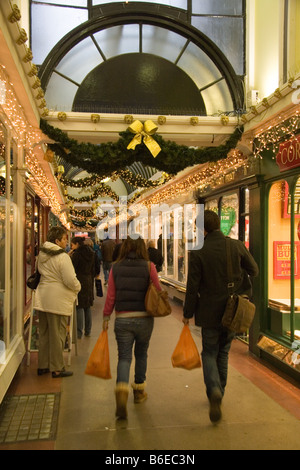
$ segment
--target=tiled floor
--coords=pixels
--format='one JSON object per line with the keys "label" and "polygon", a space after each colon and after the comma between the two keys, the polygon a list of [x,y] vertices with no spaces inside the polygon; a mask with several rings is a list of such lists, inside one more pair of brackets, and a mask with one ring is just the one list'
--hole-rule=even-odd
{"label": "tiled floor", "polygon": [[42,440],[54,440],[56,435],[58,418],[60,394],[32,394],[26,395],[7,396],[2,403],[0,407],[0,443],[9,443]]}
{"label": "tiled floor", "polygon": [[[52,379],[51,374],[37,376],[37,353],[32,353],[29,367],[24,360],[6,396],[20,405],[23,399],[29,403],[41,399],[45,405],[49,397],[60,397],[58,422],[56,436],[54,429],[43,439],[33,440],[34,435],[24,428],[24,440],[15,441],[23,436],[20,432],[12,436],[6,415],[6,430],[2,422],[2,443],[0,437],[0,450],[29,449],[44,450],[99,449],[103,450],[192,449],[299,449],[300,415],[300,386],[283,377],[249,354],[247,345],[237,340],[233,342],[230,354],[228,390],[224,399],[223,419],[220,425],[212,426],[208,418],[208,410],[203,383],[201,369],[190,371],[172,369],[170,357],[179,336],[182,326],[181,320],[182,308],[174,303],[172,316],[156,320],[149,350],[147,388],[149,399],[141,406],[134,406],[131,396],[128,405],[129,421],[121,426],[114,419],[114,384],[117,355],[112,323],[109,328],[110,357],[113,379],[105,381],[84,375],[87,360],[101,330],[103,299],[96,298],[93,310],[93,323],[92,336],[78,341],[78,356],[73,350],[71,367],[75,376],[65,379]],[[200,351],[199,332],[190,326]],[[20,421],[15,426],[20,430],[23,425]],[[9,436],[16,440],[8,443]]]}

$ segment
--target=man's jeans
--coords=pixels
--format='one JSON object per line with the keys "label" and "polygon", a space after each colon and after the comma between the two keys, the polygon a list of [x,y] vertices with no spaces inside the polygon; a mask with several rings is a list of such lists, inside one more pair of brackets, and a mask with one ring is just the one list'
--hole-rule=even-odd
{"label": "man's jeans", "polygon": [[108,262],[104,261],[103,264],[104,279],[106,283],[108,280],[110,271],[112,264],[112,262]]}
{"label": "man's jeans", "polygon": [[118,346],[117,382],[129,383],[130,368],[132,360],[132,352],[133,344],[135,344],[134,350],[135,360],[135,383],[144,383],[146,378],[147,362],[147,354],[154,323],[154,317],[124,318],[119,318],[117,317],[115,321],[115,327],[114,329]]}
{"label": "man's jeans", "polygon": [[223,396],[225,391],[225,387],[227,382],[228,362],[228,356],[232,341],[235,335],[236,334],[222,327],[217,328],[202,328],[202,343],[203,347],[202,354],[202,365],[208,399],[211,395],[212,390],[219,389]]}

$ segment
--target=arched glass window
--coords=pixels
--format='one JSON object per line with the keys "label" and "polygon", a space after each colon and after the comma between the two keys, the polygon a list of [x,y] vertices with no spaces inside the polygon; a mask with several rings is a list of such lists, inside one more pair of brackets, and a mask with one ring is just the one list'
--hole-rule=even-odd
{"label": "arched glass window", "polygon": [[[139,2],[119,2],[78,0],[71,2],[67,0],[39,1],[31,0],[32,42],[31,46],[34,56],[34,62],[40,66],[40,76],[44,90],[48,109],[70,111],[74,108],[75,95],[84,86],[89,95],[89,80],[94,82],[104,74],[110,60],[115,59],[115,75],[119,78],[126,70],[118,58],[125,54],[131,54],[129,65],[134,67],[141,74],[147,71],[147,83],[154,70],[164,71],[164,66],[170,68],[153,80],[154,88],[148,94],[140,93],[142,80],[136,90],[140,109],[135,108],[127,111],[152,113],[163,112],[170,114],[209,115],[234,112],[243,106],[243,91],[241,77],[244,73],[244,2],[233,0],[224,2],[192,1],[183,0]],[[166,73],[169,78],[168,89],[174,75],[184,72],[189,80],[178,79],[176,86],[163,109],[158,109],[155,103],[149,103],[155,91],[163,89]],[[120,106],[120,113],[127,104],[122,102],[122,90],[115,89],[115,94]],[[176,108],[177,97],[182,95],[190,96],[190,100]],[[90,109],[88,102],[85,111],[119,112],[115,108]],[[196,90],[200,97],[198,105],[191,107],[190,102],[195,103],[191,88]],[[105,95],[111,83],[102,82],[101,87],[101,95]],[[146,64],[141,62],[141,55],[149,56]],[[165,59],[166,63],[162,61],[157,66],[158,58]],[[130,78],[124,77],[124,82]]]}

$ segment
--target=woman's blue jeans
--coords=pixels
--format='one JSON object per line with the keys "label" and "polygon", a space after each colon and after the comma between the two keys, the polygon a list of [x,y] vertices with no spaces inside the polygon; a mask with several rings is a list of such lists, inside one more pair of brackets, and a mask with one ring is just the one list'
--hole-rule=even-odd
{"label": "woman's blue jeans", "polygon": [[122,382],[129,383],[130,368],[132,360],[132,354],[133,346],[134,344],[135,366],[135,383],[144,383],[146,378],[147,362],[149,343],[153,329],[154,323],[154,317],[121,318],[116,317],[114,329],[118,347],[117,383]]}
{"label": "woman's blue jeans", "polygon": [[212,391],[217,389],[220,390],[223,397],[227,381],[229,351],[231,346],[231,342],[236,334],[222,327],[218,328],[202,328],[202,344],[203,348],[202,353],[202,363],[204,380],[206,387],[206,391],[208,398],[210,398]]}

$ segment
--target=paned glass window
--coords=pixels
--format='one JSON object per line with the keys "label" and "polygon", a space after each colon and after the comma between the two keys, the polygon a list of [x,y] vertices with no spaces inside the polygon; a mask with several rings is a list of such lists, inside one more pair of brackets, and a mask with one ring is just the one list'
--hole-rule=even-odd
{"label": "paned glass window", "polygon": [[42,64],[48,54],[60,39],[77,26],[84,22],[88,19],[88,13],[87,9],[83,9],[57,6],[53,5],[48,5],[34,4],[33,2],[31,11],[32,31],[32,44],[31,48],[33,53],[35,64]]}
{"label": "paned glass window", "polygon": [[57,72],[65,76],[79,84],[81,83],[88,73],[101,63],[104,61],[99,51],[90,37],[88,37],[80,42],[67,53],[60,62],[56,68]]}
{"label": "paned glass window", "polygon": [[[185,9],[187,9],[187,0],[148,0],[147,4],[148,3],[159,4],[180,8]],[[116,3],[115,0],[92,0],[92,2],[93,6],[111,3]],[[143,2],[146,0],[135,0],[136,3]],[[124,3],[130,3],[128,2],[130,1],[126,2]]]}
{"label": "paned glass window", "polygon": [[157,27],[150,25],[143,25],[142,39],[143,37],[142,49],[144,53],[154,54],[162,57],[174,63],[178,57],[180,53],[186,42],[185,38],[169,30],[162,28]]}
{"label": "paned glass window", "polygon": [[116,26],[100,31],[94,34],[94,37],[102,51],[107,59],[121,54],[135,52],[139,52],[139,27],[136,23],[131,25]]}
{"label": "paned glass window", "polygon": [[[164,27],[155,26],[142,22],[107,27],[98,31],[93,31],[92,36],[79,41],[71,50],[67,49],[49,78],[44,70],[47,79],[46,100],[48,109],[72,111],[75,95],[80,85],[90,72],[103,62],[122,54],[142,52],[164,58],[180,67],[196,84],[203,98],[207,115],[233,111],[232,97],[227,84],[220,71],[202,49],[191,42],[187,43],[187,38]],[[244,74],[244,0],[190,0],[170,0],[145,2],[153,5],[154,11],[161,11],[154,5],[158,5],[181,8],[186,11],[188,23],[197,28],[216,44],[228,59],[238,76]],[[104,0],[73,0],[31,0],[31,47],[36,65],[45,65],[44,61],[61,39],[80,25],[88,21],[91,7],[107,4],[116,4],[117,9],[121,3],[125,9],[124,3]],[[140,0],[136,2],[131,2],[130,9],[138,8],[138,3],[145,3]]]}
{"label": "paned glass window", "polygon": [[[37,0],[36,3],[41,3],[50,4],[48,3],[59,5],[74,7],[87,7],[87,4],[88,0]],[[108,3],[110,2],[106,2],[104,3]]]}
{"label": "paned glass window", "polygon": [[241,0],[192,0],[192,14],[205,14],[209,15],[213,14],[224,15],[242,15],[242,4]]}
{"label": "paned glass window", "polygon": [[242,75],[244,72],[244,65],[243,61],[244,57],[243,24],[243,18],[227,17],[208,17],[204,16],[198,17],[192,16],[192,25],[201,31],[215,43],[227,57],[237,74]]}

